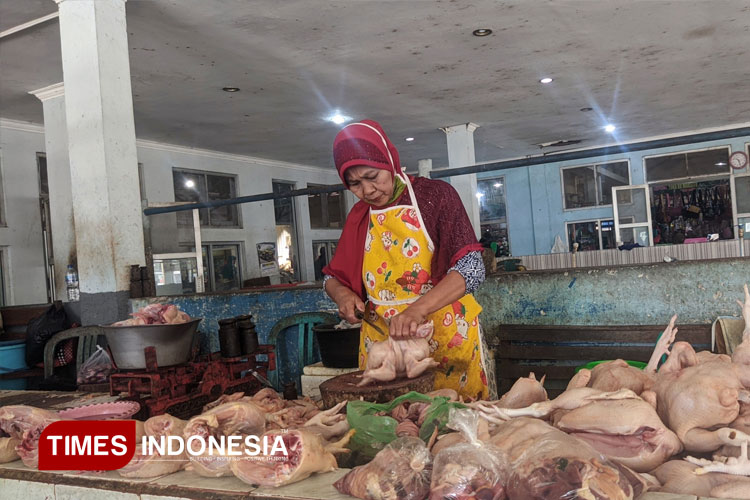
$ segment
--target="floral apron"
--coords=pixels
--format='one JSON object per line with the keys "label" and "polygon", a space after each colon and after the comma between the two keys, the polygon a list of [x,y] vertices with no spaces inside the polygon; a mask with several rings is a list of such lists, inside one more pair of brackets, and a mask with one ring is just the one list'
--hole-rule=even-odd
{"label": "floral apron", "polygon": [[[433,287],[431,276],[431,267],[434,245],[425,228],[408,175],[402,176],[414,205],[400,205],[380,210],[370,209],[370,221],[364,249],[363,278],[369,302],[367,309],[368,319],[386,332],[391,318],[405,309]],[[452,388],[465,397],[486,399],[488,395],[487,373],[484,367],[485,356],[481,340],[478,318],[482,308],[470,293],[432,314],[426,319],[434,322],[434,333],[430,343],[432,357],[441,364],[435,369],[435,389]],[[387,336],[379,333],[371,325],[362,322],[359,355],[359,367],[364,370],[369,349],[373,342],[386,340]]]}

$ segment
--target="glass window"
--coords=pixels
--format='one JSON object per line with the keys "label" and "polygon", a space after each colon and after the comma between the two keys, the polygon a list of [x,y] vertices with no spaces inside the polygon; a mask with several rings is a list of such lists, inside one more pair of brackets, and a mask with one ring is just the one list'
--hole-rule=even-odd
{"label": "glass window", "polygon": [[315,281],[321,281],[323,278],[323,268],[329,263],[335,252],[337,241],[333,240],[326,241],[313,241],[312,243],[314,262]]}
{"label": "glass window", "polygon": [[646,177],[648,182],[712,175],[728,174],[729,170],[728,162],[729,148],[720,148],[708,150],[673,154],[673,155],[645,158]]}
{"label": "glass window", "polygon": [[195,258],[182,258],[178,259],[155,259],[153,263],[155,280],[156,296],[189,294],[196,292],[197,265]]}
{"label": "glass window", "polygon": [[477,196],[480,208],[481,242],[485,247],[494,248],[496,257],[511,255],[510,251],[506,207],[505,182],[504,177],[489,179],[477,180]]}
{"label": "glass window", "polygon": [[[194,202],[215,201],[235,198],[237,194],[236,189],[236,177],[227,175],[173,169],[173,182],[176,202]],[[240,227],[239,218],[239,212],[236,204],[208,209],[199,209],[201,226],[216,227]],[[183,226],[192,226],[192,212],[188,211],[176,212],[178,225]]]}
{"label": "glass window", "polygon": [[[337,228],[343,227],[343,223],[345,219],[344,208],[344,195],[340,192],[332,192],[330,193],[322,193],[308,196],[308,202],[310,217],[310,223],[311,227],[316,229]],[[308,184],[308,188],[325,187],[320,185]]]}
{"label": "glass window", "polygon": [[735,190],[737,202],[737,208],[738,214],[750,214],[750,176],[743,176],[739,177],[735,177]]}
{"label": "glass window", "polygon": [[[277,240],[277,254],[281,283],[293,283],[299,279],[298,258],[298,248],[294,202],[294,198],[288,197],[274,200],[276,230]],[[294,190],[294,184],[273,181],[273,192],[277,194],[288,193]]]}
{"label": "glass window", "polygon": [[211,244],[210,249],[212,274],[211,289],[214,291],[220,291],[235,290],[241,287],[241,277],[239,263],[239,245]]}
{"label": "glass window", "polygon": [[567,229],[569,249],[572,253],[574,243],[579,243],[578,251],[587,251],[616,248],[616,239],[614,233],[614,221],[610,219],[608,220],[597,220],[567,223]]}
{"label": "glass window", "polygon": [[565,209],[572,209],[608,205],[612,204],[611,192],[613,187],[629,185],[629,169],[628,162],[615,162],[606,164],[567,168],[563,169],[563,180],[564,202]]}

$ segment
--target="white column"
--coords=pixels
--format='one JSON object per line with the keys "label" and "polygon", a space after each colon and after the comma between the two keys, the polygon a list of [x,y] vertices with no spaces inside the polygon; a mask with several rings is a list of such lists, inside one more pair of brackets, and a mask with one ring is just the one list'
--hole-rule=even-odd
{"label": "white column", "polygon": [[[449,163],[450,168],[470,166],[475,164],[475,158],[473,133],[478,127],[474,122],[446,127],[441,129],[446,133]],[[476,174],[469,174],[450,178],[450,183],[458,192],[474,228],[476,236],[480,238],[481,226],[480,228],[479,205],[476,197],[477,189]]]}
{"label": "white column", "polygon": [[55,0],[59,7],[63,71],[65,86],[65,100],[78,266],[83,316],[85,295],[129,291],[129,265],[145,265],[143,233],[140,200],[125,10],[125,0]]}
{"label": "white column", "polygon": [[56,293],[58,300],[67,300],[65,278],[67,265],[74,262],[76,254],[71,185],[71,176],[68,152],[68,145],[65,109],[64,87],[63,82],[29,92],[39,98],[43,106],[45,134],[45,148],[49,189],[50,221]]}
{"label": "white column", "polygon": [[418,162],[418,176],[423,177],[429,177],[432,170],[432,159],[419,159]]}

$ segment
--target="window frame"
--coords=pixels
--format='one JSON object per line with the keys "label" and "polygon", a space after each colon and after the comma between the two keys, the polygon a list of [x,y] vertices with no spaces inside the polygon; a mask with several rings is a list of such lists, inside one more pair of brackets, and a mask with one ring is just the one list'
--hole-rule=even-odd
{"label": "window frame", "polygon": [[658,158],[681,155],[687,155],[691,153],[724,149],[727,149],[727,156],[731,155],[731,147],[728,143],[727,145],[715,146],[700,148],[668,153],[648,155],[642,157],[642,170],[644,183],[648,185],[657,184],[668,184],[683,180],[709,180],[715,178],[731,177],[733,174],[731,166],[727,165],[727,171],[724,173],[715,173],[704,175],[655,180],[648,180],[648,176],[646,162],[649,159]]}
{"label": "window frame", "polygon": [[0,227],[7,227],[7,221],[5,200],[4,189],[4,172],[3,151],[0,147]]}
{"label": "window frame", "polygon": [[[338,192],[340,199],[339,204],[341,212],[341,225],[338,227],[331,226],[328,208],[328,203],[329,197],[332,193],[319,193],[316,195],[308,195],[307,199],[308,209],[308,213],[310,228],[314,230],[327,230],[331,229],[336,230],[342,230],[347,216],[346,208],[346,200],[344,192]],[[312,211],[310,205],[310,196],[321,196],[321,218],[326,225],[319,226],[313,225]],[[328,187],[327,185],[311,183],[307,183],[306,187],[309,188]]]}
{"label": "window frame", "polygon": [[589,218],[589,219],[566,221],[564,223],[564,228],[566,239],[566,246],[569,250],[571,245],[569,236],[568,227],[569,224],[580,224],[593,222],[597,223],[598,227],[597,231],[598,233],[598,239],[600,248],[597,250],[578,250],[577,253],[584,252],[603,251],[612,249],[603,249],[603,241],[601,227],[602,221],[613,221],[613,226],[612,230],[614,233],[614,218]]}
{"label": "window frame", "polygon": [[[331,246],[334,245],[338,246],[339,240],[337,239],[317,239],[311,241],[311,246],[313,258],[313,262],[317,261],[317,256],[315,250],[317,245],[324,245],[326,249],[328,260],[327,264],[331,264],[330,263],[333,257],[334,252],[331,251]],[[315,282],[322,282],[324,274],[322,272],[322,267],[321,270],[321,278],[319,281],[316,277]]]}
{"label": "window frame", "polygon": [[566,203],[565,190],[564,171],[570,169],[590,167],[594,167],[595,180],[596,178],[597,167],[605,165],[620,163],[624,163],[627,165],[628,181],[628,185],[632,184],[631,162],[629,158],[624,159],[614,160],[576,165],[572,165],[560,167],[560,174],[561,200],[564,213],[565,212],[570,212],[595,209],[603,207],[612,207],[614,203],[604,204],[598,204],[601,195],[598,184],[595,184],[596,195],[597,199],[597,204],[586,207],[567,208]]}
{"label": "window frame", "polygon": [[6,265],[7,246],[0,246],[0,306],[5,306],[9,305],[9,291],[7,286],[8,282],[8,271]]}
{"label": "window frame", "polygon": [[[175,202],[180,203],[181,201],[177,199],[177,194],[174,189],[175,179],[175,173],[181,172],[198,176],[202,176],[206,187],[206,193],[208,197],[208,183],[207,176],[227,177],[233,179],[235,192],[234,197],[240,197],[239,188],[239,176],[235,174],[177,167],[172,166],[172,186]],[[200,210],[206,210],[207,224],[201,223],[201,228],[220,229],[243,229],[242,212],[237,204],[229,206],[237,213],[237,225],[211,225],[211,208],[199,209]],[[193,223],[192,218],[190,224],[181,224],[178,216],[177,221],[178,227],[192,227]],[[216,201],[210,199],[206,201]]]}

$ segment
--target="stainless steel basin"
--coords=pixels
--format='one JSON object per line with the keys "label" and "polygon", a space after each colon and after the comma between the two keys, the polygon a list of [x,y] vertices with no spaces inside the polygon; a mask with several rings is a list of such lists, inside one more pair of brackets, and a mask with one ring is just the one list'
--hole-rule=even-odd
{"label": "stainless steel basin", "polygon": [[146,369],[146,363],[144,351],[145,347],[154,346],[156,353],[158,366],[163,367],[185,363],[190,359],[198,325],[203,318],[195,318],[186,323],[176,324],[161,324],[130,326],[102,326],[103,332],[106,336],[108,344],[118,370]]}

